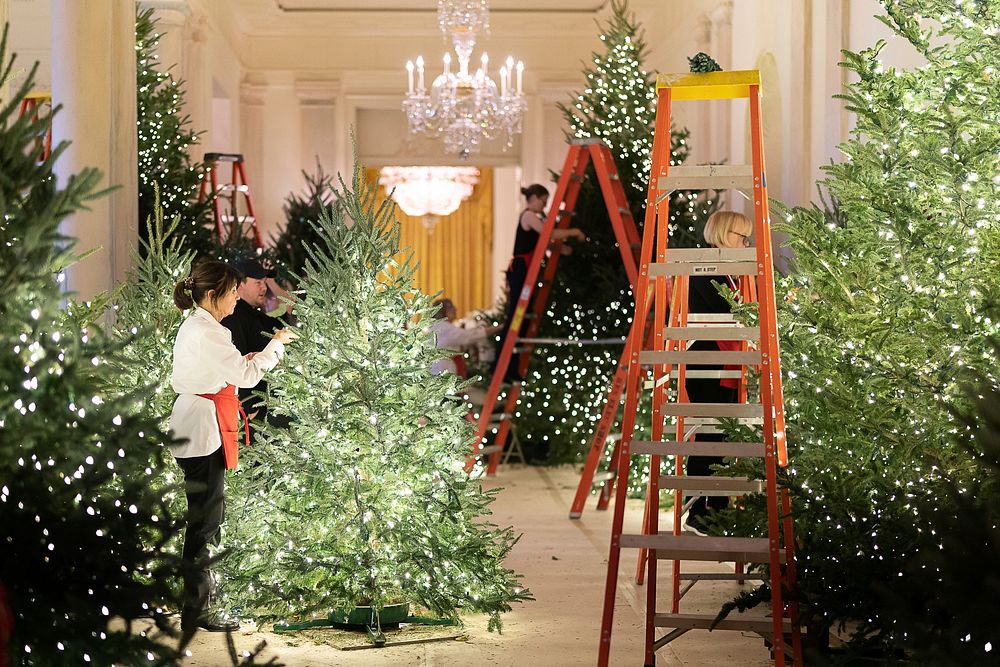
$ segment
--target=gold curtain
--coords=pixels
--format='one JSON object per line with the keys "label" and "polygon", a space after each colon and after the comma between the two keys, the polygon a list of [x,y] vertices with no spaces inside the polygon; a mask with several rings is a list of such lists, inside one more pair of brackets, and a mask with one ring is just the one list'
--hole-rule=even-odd
{"label": "gold curtain", "polygon": [[[419,265],[415,277],[415,286],[428,295],[443,290],[443,296],[453,301],[460,316],[472,310],[488,308],[491,304],[492,241],[493,233],[493,174],[491,168],[481,166],[479,180],[470,197],[464,201],[454,213],[440,218],[433,230],[428,230],[422,223],[422,218],[409,216],[397,207],[396,216],[401,228],[401,248],[411,248]],[[379,168],[369,168],[365,174],[369,183],[378,183]],[[384,187],[378,185],[378,202],[382,202],[388,195]]]}

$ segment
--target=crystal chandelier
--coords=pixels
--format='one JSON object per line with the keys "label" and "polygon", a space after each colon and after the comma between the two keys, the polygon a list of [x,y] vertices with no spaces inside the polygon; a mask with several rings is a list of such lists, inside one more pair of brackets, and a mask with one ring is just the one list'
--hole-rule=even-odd
{"label": "crystal chandelier", "polygon": [[438,0],[438,20],[440,28],[446,37],[450,36],[458,61],[458,72],[451,72],[452,58],[450,52],[443,55],[443,73],[433,80],[429,92],[425,86],[425,64],[422,56],[407,62],[408,90],[403,106],[408,120],[410,132],[443,136],[446,152],[465,159],[479,152],[483,141],[502,135],[506,138],[505,150],[512,145],[513,135],[521,133],[522,119],[527,106],[522,91],[524,64],[509,57],[499,71],[499,86],[488,74],[489,57],[482,53],[480,67],[474,72],[469,72],[469,65],[478,32],[489,30],[489,15],[488,0]]}
{"label": "crystal chandelier", "polygon": [[407,216],[422,217],[422,224],[432,231],[439,217],[451,214],[460,206],[461,202],[472,194],[474,185],[478,182],[479,170],[473,167],[409,167],[391,166],[380,169],[379,183],[384,186],[394,200]]}

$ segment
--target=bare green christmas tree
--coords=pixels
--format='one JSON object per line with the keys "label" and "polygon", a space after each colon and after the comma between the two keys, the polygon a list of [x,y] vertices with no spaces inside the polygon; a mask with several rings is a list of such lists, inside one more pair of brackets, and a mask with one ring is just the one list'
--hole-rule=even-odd
{"label": "bare green christmas tree", "polygon": [[[927,61],[920,68],[896,69],[879,60],[884,42],[858,53],[845,52],[845,66],[857,79],[842,96],[858,123],[849,140],[840,146],[845,161],[825,167],[829,206],[790,209],[780,225],[795,256],[791,276],[780,282],[779,317],[791,463],[784,480],[794,491],[799,592],[804,618],[821,638],[831,626],[851,622],[853,646],[880,645],[890,651],[910,643],[896,609],[886,609],[877,588],[885,585],[908,590],[913,599],[933,600],[950,584],[936,570],[915,571],[907,565],[941,548],[941,538],[920,508],[935,504],[954,515],[964,510],[952,497],[940,493],[942,476],[971,481],[968,456],[956,443],[974,432],[946,406],[965,404],[959,383],[965,368],[988,368],[995,384],[996,355],[988,340],[999,328],[985,308],[1000,288],[1000,97],[999,0],[885,0],[883,21]],[[747,499],[749,510],[734,517],[743,530],[759,529],[766,517],[761,501]],[[986,652],[988,637],[970,637]]]}
{"label": "bare green christmas tree", "polygon": [[425,328],[436,310],[429,297],[414,289],[412,253],[399,248],[399,228],[391,201],[376,207],[376,190],[364,181],[362,169],[356,168],[352,187],[338,194],[342,206],[325,209],[316,223],[320,242],[307,249],[305,277],[295,307],[298,336],[270,382],[269,411],[290,417],[288,429],[269,427],[247,453],[235,480],[227,520],[230,555],[225,561],[223,602],[260,621],[304,618],[369,604],[378,609],[393,601],[411,601],[441,616],[457,619],[461,611],[490,614],[490,628],[500,628],[500,614],[530,596],[503,562],[516,540],[510,528],[500,529],[483,520],[496,494],[462,472],[474,434],[463,404],[455,400],[458,380],[452,375],[431,376],[430,364],[448,354],[436,348],[432,334]]}

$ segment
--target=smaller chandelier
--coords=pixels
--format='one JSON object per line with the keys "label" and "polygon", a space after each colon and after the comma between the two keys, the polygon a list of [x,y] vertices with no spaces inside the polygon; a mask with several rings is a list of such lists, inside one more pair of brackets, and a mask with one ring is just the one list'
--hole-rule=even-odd
{"label": "smaller chandelier", "polygon": [[443,138],[446,152],[465,159],[479,152],[483,141],[503,135],[506,140],[505,149],[512,145],[514,135],[522,132],[522,120],[527,107],[522,90],[524,63],[509,56],[499,70],[499,86],[488,74],[489,57],[482,53],[480,67],[472,74],[469,70],[469,64],[478,32],[489,30],[489,12],[487,0],[438,0],[438,19],[440,28],[446,37],[450,35],[458,60],[458,72],[451,72],[452,58],[450,52],[443,55],[443,73],[434,79],[429,90],[425,87],[425,62],[421,55],[415,61],[407,61],[408,91],[403,104],[411,133],[437,135]]}
{"label": "smaller chandelier", "polygon": [[383,185],[403,212],[412,217],[422,217],[422,224],[432,231],[440,216],[449,215],[458,209],[462,202],[472,194],[474,185],[478,182],[479,170],[473,167],[412,167],[391,166],[380,169],[379,183]]}

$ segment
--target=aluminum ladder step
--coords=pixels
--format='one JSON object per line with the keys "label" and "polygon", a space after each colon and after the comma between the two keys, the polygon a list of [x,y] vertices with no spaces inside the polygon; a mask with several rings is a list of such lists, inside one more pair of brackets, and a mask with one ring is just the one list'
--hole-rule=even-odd
{"label": "aluminum ladder step", "polygon": [[630,454],[635,455],[684,456],[715,456],[745,458],[763,458],[765,454],[765,444],[760,442],[668,441],[632,441]]}
{"label": "aluminum ladder step", "polygon": [[669,327],[664,327],[664,337],[668,340],[683,340],[687,341],[694,340],[750,340],[748,341],[759,340],[760,334],[759,327],[724,326],[703,326]]}
{"label": "aluminum ladder step", "polygon": [[730,189],[753,190],[753,165],[719,165],[701,165],[673,166],[669,168],[667,176],[660,177],[658,181],[658,189],[663,190],[695,190],[712,189],[719,190]]}
{"label": "aluminum ladder step", "polygon": [[640,352],[639,361],[642,365],[665,364],[708,365],[716,364],[735,365],[759,365],[761,361],[761,353],[757,351],[746,352],[732,351],[662,351],[646,350]]}
{"label": "aluminum ladder step", "polygon": [[[702,537],[688,534],[676,535],[662,533],[653,535],[633,534],[621,534],[619,545],[623,548],[643,548],[655,550],[658,559],[701,561],[713,562],[770,563],[770,554],[767,538],[723,537]],[[779,552],[780,562],[785,563],[785,552],[783,548]]]}
{"label": "aluminum ladder step", "polygon": [[659,481],[661,489],[673,489],[682,490],[686,495],[695,496],[728,496],[762,492],[764,481],[742,477],[729,477],[717,475],[702,476],[684,475],[661,475]]}
{"label": "aluminum ladder step", "polygon": [[[716,614],[681,614],[655,613],[653,619],[653,623],[655,627],[684,629],[709,629],[716,618]],[[773,632],[773,617],[759,616],[746,617],[742,614],[733,612],[725,619],[716,624],[713,629],[752,632],[769,635]],[[782,623],[784,632],[788,633],[792,631],[791,619],[783,618]]]}
{"label": "aluminum ladder step", "polygon": [[662,414],[670,416],[695,417],[763,417],[763,406],[758,403],[747,404],[739,403],[664,403],[660,408]]}
{"label": "aluminum ladder step", "polygon": [[695,248],[693,249],[668,249],[664,262],[653,262],[649,264],[649,278],[664,276],[695,275],[758,275],[757,252],[755,248]]}

